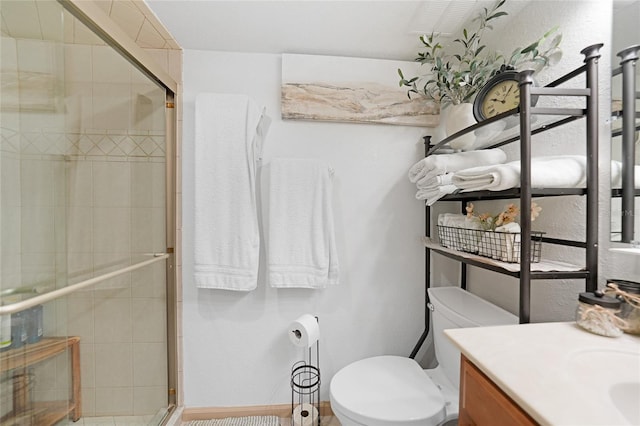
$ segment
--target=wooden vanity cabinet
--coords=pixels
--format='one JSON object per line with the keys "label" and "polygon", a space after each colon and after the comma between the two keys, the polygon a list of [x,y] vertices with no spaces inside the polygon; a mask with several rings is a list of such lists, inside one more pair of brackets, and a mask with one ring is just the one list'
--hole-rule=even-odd
{"label": "wooden vanity cabinet", "polygon": [[460,389],[459,426],[509,426],[534,425],[538,424],[491,380],[462,354],[461,359]]}

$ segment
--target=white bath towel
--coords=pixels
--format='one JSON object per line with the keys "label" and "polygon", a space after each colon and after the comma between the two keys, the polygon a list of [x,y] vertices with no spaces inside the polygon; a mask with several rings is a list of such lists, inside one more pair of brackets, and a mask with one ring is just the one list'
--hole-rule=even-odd
{"label": "white bath towel", "polygon": [[452,185],[452,180],[454,173],[446,173],[438,175],[429,177],[424,177],[416,182],[416,186],[420,189],[431,189],[443,185]]}
{"label": "white bath towel", "polygon": [[[536,157],[531,160],[531,187],[536,188],[583,188],[586,184],[586,157],[577,155]],[[477,167],[455,172],[451,182],[464,191],[486,190],[499,191],[520,186],[520,160],[503,164]]]}
{"label": "white bath towel", "polygon": [[499,191],[519,186],[520,182],[520,176],[519,163],[516,169],[512,163],[475,167],[459,171],[455,173],[452,179],[452,183],[464,191],[486,190]]}
{"label": "white bath towel", "polygon": [[[611,162],[611,182],[612,188],[622,188],[622,163],[613,159]],[[634,184],[636,189],[640,189],[640,166],[636,165],[634,168]]]}
{"label": "white bath towel", "polygon": [[455,185],[442,185],[440,186],[436,186],[432,188],[426,189],[419,189],[416,193],[416,198],[421,200],[425,200],[426,205],[429,206],[433,205],[436,202],[443,197],[454,192],[458,189]]}
{"label": "white bath towel", "polygon": [[273,287],[321,288],[338,283],[339,270],[336,246],[332,205],[332,187],[330,167],[324,161],[312,159],[274,159],[270,164],[269,217],[268,253],[267,258],[269,283]]}
{"label": "white bath towel", "polygon": [[484,150],[460,152],[459,153],[431,155],[419,161],[411,167],[408,174],[411,182],[414,183],[424,178],[429,178],[443,174],[473,167],[504,163],[506,160],[506,153],[498,148]]}
{"label": "white bath towel", "polygon": [[259,236],[255,184],[257,163],[261,154],[262,140],[268,128],[268,119],[264,114],[264,110],[246,95],[208,94],[197,95],[195,110],[195,189],[194,276],[196,285],[201,288],[210,288],[246,291],[256,288],[259,259]]}

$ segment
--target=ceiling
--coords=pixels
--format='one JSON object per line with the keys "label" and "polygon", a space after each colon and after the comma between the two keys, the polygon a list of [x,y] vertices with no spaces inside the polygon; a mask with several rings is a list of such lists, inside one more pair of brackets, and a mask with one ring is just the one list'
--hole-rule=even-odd
{"label": "ceiling", "polygon": [[[252,1],[194,0],[145,0],[180,45],[186,49],[263,53],[295,53],[405,60],[413,59],[421,44],[418,38],[421,34],[435,32],[457,36],[459,30],[475,16],[482,7],[490,7],[494,0],[450,0],[396,1],[366,0],[338,1],[334,0],[315,1],[311,0]],[[515,0],[507,3],[504,8],[513,16],[530,0]],[[508,19],[502,19],[499,24],[503,25]]]}

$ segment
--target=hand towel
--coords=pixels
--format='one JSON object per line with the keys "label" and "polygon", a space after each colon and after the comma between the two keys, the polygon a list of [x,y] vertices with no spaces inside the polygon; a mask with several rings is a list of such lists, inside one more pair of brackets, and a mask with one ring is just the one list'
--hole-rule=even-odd
{"label": "hand towel", "polygon": [[419,161],[411,167],[408,174],[411,182],[414,183],[423,178],[429,178],[443,174],[473,167],[504,163],[506,160],[506,153],[498,148],[484,150],[460,152],[459,153],[431,155]]}
{"label": "hand towel", "polygon": [[321,288],[338,283],[339,268],[336,247],[332,203],[332,187],[330,167],[324,161],[312,159],[274,159],[270,164],[269,215],[268,256],[268,279],[271,287],[293,288]]}
{"label": "hand towel", "polygon": [[[562,155],[558,156],[535,157],[531,161],[531,187],[536,188],[581,188],[586,186],[586,157],[577,155]],[[514,161],[509,163],[487,166],[475,167],[455,172],[451,182],[464,191],[488,190],[499,191],[520,186],[520,161]]]}
{"label": "hand towel", "polygon": [[264,114],[264,109],[246,95],[208,93],[197,95],[195,109],[195,183],[194,276],[196,287],[246,291],[256,289],[259,258],[259,238],[255,181],[258,161],[261,154],[263,139],[268,127],[268,119]]}

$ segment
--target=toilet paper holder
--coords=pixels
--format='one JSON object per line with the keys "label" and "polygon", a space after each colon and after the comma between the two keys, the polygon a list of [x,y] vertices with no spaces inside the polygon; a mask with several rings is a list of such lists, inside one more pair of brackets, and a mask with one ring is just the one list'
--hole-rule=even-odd
{"label": "toilet paper holder", "polygon": [[309,347],[306,359],[294,363],[291,370],[291,381],[290,379],[292,400],[291,405],[292,418],[291,422],[292,426],[320,426],[321,422],[319,413],[321,377],[319,366],[319,339],[314,344]]}

